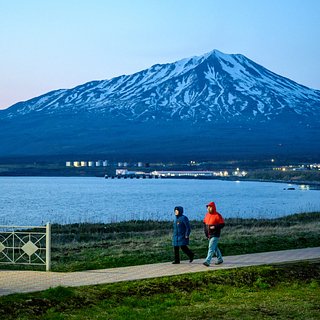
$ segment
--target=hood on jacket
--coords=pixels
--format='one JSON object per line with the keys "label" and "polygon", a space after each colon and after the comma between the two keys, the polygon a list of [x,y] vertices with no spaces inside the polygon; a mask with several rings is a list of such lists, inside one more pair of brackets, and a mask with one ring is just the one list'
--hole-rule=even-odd
{"label": "hood on jacket", "polygon": [[180,216],[181,215],[183,214],[183,207],[179,206],[177,206],[173,209],[175,210],[173,211],[178,210]]}
{"label": "hood on jacket", "polygon": [[211,202],[206,205],[207,209],[209,206],[212,207],[213,210],[212,213],[216,213],[217,211],[216,210],[216,206],[214,202]]}

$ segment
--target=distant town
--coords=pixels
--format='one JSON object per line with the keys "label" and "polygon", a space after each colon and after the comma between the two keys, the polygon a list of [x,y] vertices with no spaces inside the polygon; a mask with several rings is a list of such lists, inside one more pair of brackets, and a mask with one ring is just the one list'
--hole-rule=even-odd
{"label": "distant town", "polygon": [[6,159],[0,159],[0,176],[80,176],[114,178],[125,179],[136,178],[149,179],[147,178],[200,179],[248,180],[261,181],[271,181],[295,183],[310,183],[320,185],[320,164],[317,162],[300,162],[292,160],[275,159],[221,160],[204,160],[200,161],[188,160],[182,162],[172,161],[156,161],[151,162],[143,161],[124,161],[113,159],[101,159],[95,160],[94,156],[90,157],[79,156],[79,160],[75,157],[71,160],[67,158],[44,158],[39,157]]}
{"label": "distant town", "polygon": [[[248,174],[248,170],[243,170],[238,167],[232,170],[205,170],[201,169],[197,170],[150,170],[150,164],[142,162],[129,163],[124,161],[124,162],[111,163],[107,160],[90,160],[88,161],[66,161],[66,167],[71,168],[80,168],[107,167],[111,166],[116,168],[114,174],[106,174],[104,178],[207,178],[246,177]],[[320,171],[320,164],[315,163],[313,164],[287,165],[283,166],[273,166],[272,170],[278,172],[292,172],[315,171]],[[190,161],[187,166],[194,167],[199,165],[196,161]],[[275,160],[271,158],[270,163],[274,164]],[[135,167],[140,169],[138,170],[127,169]],[[162,167],[167,167],[164,163]]]}
{"label": "distant town", "polygon": [[[110,177],[112,178],[117,177],[121,177],[125,178],[129,177],[144,178],[169,178],[192,177],[226,177],[230,175],[230,172],[225,170],[221,171],[201,170],[160,170],[148,171],[148,172],[140,170],[136,171],[125,169],[128,167],[148,168],[151,165],[148,163],[139,162],[130,164],[127,162],[119,162],[115,165],[119,168],[115,170],[115,175],[105,175],[106,178]],[[96,161],[66,161],[66,167],[82,168],[85,167],[105,167],[109,166],[109,160],[100,160]],[[242,171],[238,168],[232,172],[231,175],[236,176],[243,177],[247,175],[247,172],[243,170]],[[198,164],[194,161],[191,161],[188,165],[195,166]]]}

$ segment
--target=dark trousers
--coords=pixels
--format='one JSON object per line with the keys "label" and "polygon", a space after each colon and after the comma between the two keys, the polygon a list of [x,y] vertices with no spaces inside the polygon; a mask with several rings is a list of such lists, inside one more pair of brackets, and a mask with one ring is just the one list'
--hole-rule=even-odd
{"label": "dark trousers", "polygon": [[180,258],[179,249],[180,247],[181,249],[189,258],[189,259],[193,258],[194,254],[193,253],[188,247],[187,245],[182,245],[184,246],[174,246],[174,252],[175,262],[180,262]]}

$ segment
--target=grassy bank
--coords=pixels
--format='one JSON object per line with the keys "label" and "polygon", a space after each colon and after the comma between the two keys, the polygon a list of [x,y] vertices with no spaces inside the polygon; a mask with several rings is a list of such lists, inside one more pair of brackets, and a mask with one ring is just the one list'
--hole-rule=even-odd
{"label": "grassy bank", "polygon": [[[171,241],[172,233],[172,222],[148,221],[131,221],[122,223],[102,224],[90,224],[84,223],[65,225],[52,225],[52,271],[75,271],[147,264],[170,261],[174,258]],[[305,213],[274,219],[226,219],[226,226],[223,230],[220,245],[223,255],[232,255],[270,251],[320,246],[320,213]],[[208,242],[204,236],[202,221],[191,221],[192,229],[190,240],[190,247],[196,254],[195,258],[202,258],[206,256]],[[1,265],[2,269],[14,268],[7,265]],[[182,253],[181,259],[188,259]],[[43,271],[43,266],[38,268]]]}
{"label": "grassy bank", "polygon": [[[53,225],[53,262],[52,266],[54,271],[72,271],[146,264],[169,261],[173,259],[171,239],[172,235],[172,222],[142,221],[133,221],[124,223],[106,224]],[[276,219],[226,219],[226,226],[223,230],[220,245],[221,250],[224,255],[230,255],[289,249],[320,246],[320,213],[310,213],[308,214],[299,214]],[[208,242],[204,236],[202,221],[191,221],[192,233],[190,239],[190,246],[195,253],[197,258],[202,258],[206,256]],[[182,255],[182,259],[188,258]]]}
{"label": "grassy bank", "polygon": [[[171,239],[172,235],[172,222],[148,221],[129,221],[129,222],[106,224],[88,224],[84,223],[67,225],[52,225],[52,271],[75,271],[147,264],[169,261],[173,260]],[[305,213],[274,219],[226,219],[226,226],[223,230],[220,245],[223,255],[230,255],[299,248],[320,246],[320,213]],[[206,257],[208,242],[204,236],[202,221],[191,221],[192,229],[190,240],[190,246],[195,253],[197,259]],[[182,259],[188,258],[181,254]]]}
{"label": "grassy bank", "polygon": [[104,285],[69,288],[60,287],[37,293],[27,294],[17,294],[0,298],[0,319],[113,319],[140,319],[250,319],[319,319],[320,305],[320,262],[306,262],[285,265],[242,268],[230,270],[222,270],[147,280],[135,281]]}

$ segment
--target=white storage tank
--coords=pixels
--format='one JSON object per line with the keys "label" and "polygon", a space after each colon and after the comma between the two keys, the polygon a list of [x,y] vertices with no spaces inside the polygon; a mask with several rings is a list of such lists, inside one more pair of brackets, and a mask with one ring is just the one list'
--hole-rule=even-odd
{"label": "white storage tank", "polygon": [[108,160],[104,160],[103,163],[104,168],[105,167],[108,166]]}
{"label": "white storage tank", "polygon": [[102,165],[102,160],[98,160],[98,162],[97,160],[95,164],[96,166],[97,167],[103,166]]}

